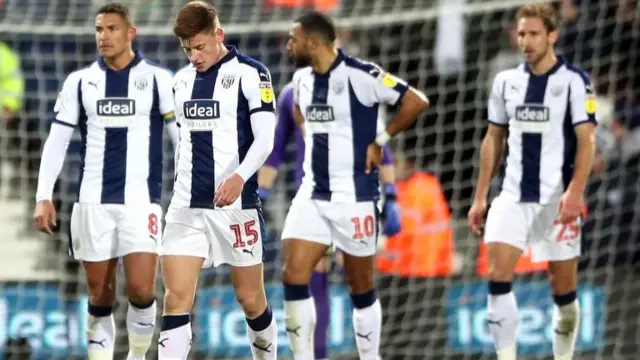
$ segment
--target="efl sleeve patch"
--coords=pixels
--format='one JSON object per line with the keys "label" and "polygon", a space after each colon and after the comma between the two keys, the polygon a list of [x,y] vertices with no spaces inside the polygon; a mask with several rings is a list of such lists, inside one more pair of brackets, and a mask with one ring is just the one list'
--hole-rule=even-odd
{"label": "efl sleeve patch", "polygon": [[390,73],[386,73],[382,76],[382,80],[381,81],[383,85],[389,88],[394,88],[397,84],[397,82]]}
{"label": "efl sleeve patch", "polygon": [[260,90],[260,94],[262,102],[267,103],[271,103],[274,101],[275,95],[272,86],[269,82],[261,82],[259,85]]}

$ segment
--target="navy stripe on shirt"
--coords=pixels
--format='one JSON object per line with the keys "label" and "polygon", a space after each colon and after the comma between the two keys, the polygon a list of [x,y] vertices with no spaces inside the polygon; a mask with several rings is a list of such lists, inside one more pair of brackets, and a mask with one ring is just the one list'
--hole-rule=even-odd
{"label": "navy stripe on shirt", "polygon": [[[312,135],[313,141],[312,145],[311,166],[313,175],[314,185],[312,193],[312,199],[331,201],[331,196],[329,166],[329,135],[326,133],[317,133]],[[330,72],[324,75],[315,75],[314,79],[311,105],[327,104],[328,93],[329,89],[329,78]]]}
{"label": "navy stripe on shirt", "polygon": [[160,204],[161,200],[162,186],[163,156],[163,138],[164,120],[159,107],[160,102],[158,85],[156,77],[154,75],[153,88],[153,99],[150,112],[149,125],[149,157],[148,162],[149,164],[148,177],[147,181],[150,201],[156,204]]}
{"label": "navy stripe on shirt", "polygon": [[[522,161],[522,177],[520,183],[520,201],[525,202],[539,202],[540,198],[540,174],[542,146],[542,134],[536,133],[522,133],[521,157]],[[535,76],[532,74],[529,79],[524,100],[524,104],[536,104],[543,105],[548,79],[547,75]]]}
{"label": "navy stripe on shirt", "polygon": [[354,156],[353,163],[354,182],[356,201],[373,201],[379,199],[378,180],[378,171],[377,166],[374,170],[367,174],[365,170],[367,147],[375,140],[377,128],[378,110],[378,104],[370,107],[366,106],[359,101],[355,93],[351,82],[348,82],[350,110],[353,141],[353,152]]}
{"label": "navy stripe on shirt", "polygon": [[[127,166],[127,145],[128,127],[105,127],[104,151],[102,180],[101,203],[122,204],[125,202],[126,168]],[[115,71],[108,68],[104,68],[106,81],[105,88],[105,100],[109,101],[108,98],[128,98],[128,92],[130,68],[128,67],[119,71]]]}
{"label": "navy stripe on shirt", "polygon": [[[190,207],[195,208],[214,208],[213,200],[215,193],[215,167],[213,151],[213,131],[191,131],[192,156],[191,185],[191,192]],[[195,100],[199,99],[206,100],[212,100],[218,73],[218,66],[214,66],[205,73],[196,72],[196,78],[193,84],[191,99]]]}

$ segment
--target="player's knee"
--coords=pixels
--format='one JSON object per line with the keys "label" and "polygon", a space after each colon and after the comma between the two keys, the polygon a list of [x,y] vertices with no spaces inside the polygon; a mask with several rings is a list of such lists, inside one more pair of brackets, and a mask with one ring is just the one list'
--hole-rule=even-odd
{"label": "player's knee", "polygon": [[152,301],[155,295],[155,284],[151,283],[147,283],[140,281],[135,282],[131,282],[127,283],[127,294],[128,298],[131,302],[140,304],[144,304],[148,303]]}
{"label": "player's knee", "polygon": [[87,278],[87,290],[89,298],[90,303],[95,305],[106,306],[113,305],[115,301],[116,292],[115,285],[115,281],[104,281],[103,279]]}
{"label": "player's knee", "polygon": [[500,266],[490,264],[488,273],[488,277],[490,281],[497,282],[507,282],[512,283],[514,276],[513,270]]}
{"label": "player's knee", "polygon": [[282,268],[282,279],[284,284],[299,285],[304,285],[309,283],[311,277],[311,273],[305,268],[307,267],[299,266],[292,262],[285,262]]}
{"label": "player's knee", "polygon": [[557,274],[549,273],[549,280],[551,289],[553,294],[567,294],[572,292],[575,293],[576,287],[575,281],[572,276],[564,276]]}
{"label": "player's knee", "polygon": [[265,300],[264,295],[261,291],[249,290],[241,290],[236,292],[236,299],[239,304],[247,317],[251,318],[259,315],[263,312],[266,307],[266,298]]}
{"label": "player's knee", "polygon": [[193,298],[194,294],[192,292],[180,291],[176,291],[168,288],[165,290],[164,303],[164,314],[179,314],[186,313],[190,312],[193,304]]}

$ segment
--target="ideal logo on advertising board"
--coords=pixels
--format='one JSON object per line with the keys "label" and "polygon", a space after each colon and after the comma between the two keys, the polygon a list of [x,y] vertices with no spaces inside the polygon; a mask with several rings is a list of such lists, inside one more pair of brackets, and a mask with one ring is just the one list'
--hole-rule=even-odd
{"label": "ideal logo on advertising board", "polygon": [[[487,323],[487,283],[473,283],[452,286],[447,293],[447,331],[448,347],[454,351],[464,353],[480,353],[495,354],[495,349]],[[535,356],[545,356],[552,355],[552,341],[553,329],[551,320],[552,316],[553,302],[548,282],[515,282],[513,289],[516,296],[520,315],[520,320],[517,338],[518,353],[522,355]],[[603,288],[583,284],[578,290],[581,312],[580,326],[576,346],[578,351],[593,351],[603,346],[604,339],[606,300]]]}

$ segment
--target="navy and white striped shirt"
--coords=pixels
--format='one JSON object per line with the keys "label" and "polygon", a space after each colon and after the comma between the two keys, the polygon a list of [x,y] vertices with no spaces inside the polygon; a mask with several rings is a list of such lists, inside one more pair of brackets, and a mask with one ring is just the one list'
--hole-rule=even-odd
{"label": "navy and white striped shirt", "polygon": [[379,104],[397,105],[409,87],[405,82],[383,71],[377,66],[347,55],[340,50],[337,58],[326,74],[317,74],[309,67],[298,70],[293,76],[294,102],[300,109],[305,122],[305,137],[304,176],[297,196],[342,203],[373,201],[379,199],[378,172],[365,173],[366,149],[375,139],[377,134],[383,130],[378,119]]}
{"label": "navy and white striped shirt", "polygon": [[79,197],[80,203],[118,204],[145,203],[160,203],[163,165],[163,129],[165,125],[164,117],[173,121],[174,104],[171,91],[172,75],[169,71],[144,59],[139,53],[126,68],[116,71],[107,67],[102,58],[85,68],[69,74],[56,101],[54,123],[78,128],[82,139],[82,166]]}
{"label": "navy and white striped shirt", "polygon": [[560,58],[557,64],[544,75],[535,75],[530,72],[527,64],[522,64],[516,68],[500,72],[494,80],[488,104],[489,121],[494,124],[508,127],[508,154],[506,160],[506,172],[500,195],[514,201],[546,204],[558,201],[572,179],[577,143],[574,127],[585,122],[595,123],[595,96],[588,75],[573,65]]}
{"label": "navy and white striped shirt", "polygon": [[[181,131],[176,164],[176,180],[170,208],[214,208],[213,200],[216,190],[222,181],[238,169],[254,141],[254,129],[250,118],[262,112],[270,113],[272,127],[275,123],[275,101],[269,72],[264,65],[253,59],[238,53],[235,47],[229,47],[229,52],[217,63],[205,72],[199,72],[191,65],[179,70],[174,77],[174,93],[176,108],[176,117]],[[257,193],[257,175],[253,172],[246,175],[243,192],[239,198],[224,209],[245,209],[259,207],[260,203]],[[270,139],[271,143],[256,169],[260,167],[272,149],[273,129],[271,128]]]}

